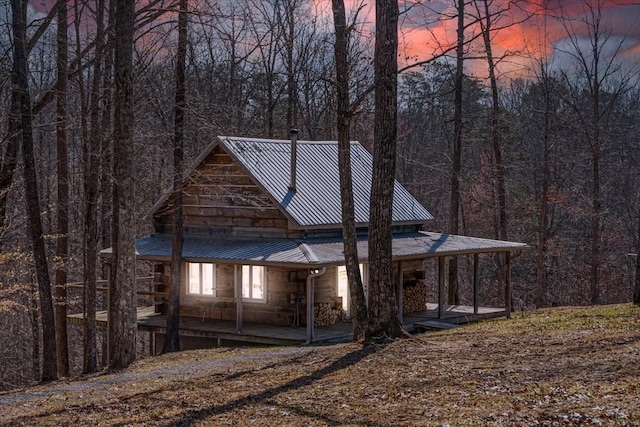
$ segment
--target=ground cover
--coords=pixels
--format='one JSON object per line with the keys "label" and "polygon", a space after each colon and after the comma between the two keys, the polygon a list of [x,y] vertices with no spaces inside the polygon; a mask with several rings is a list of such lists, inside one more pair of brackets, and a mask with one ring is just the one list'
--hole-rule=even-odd
{"label": "ground cover", "polygon": [[571,425],[640,425],[640,308],[628,304],[587,308],[556,308],[516,314],[510,319],[488,321],[445,332],[426,333],[380,346],[345,344],[317,347],[199,350],[144,359],[122,372],[61,381],[27,389],[0,394],[0,425],[47,426],[51,425],[150,426],[201,425],[279,425],[424,426],[463,425],[492,426]]}

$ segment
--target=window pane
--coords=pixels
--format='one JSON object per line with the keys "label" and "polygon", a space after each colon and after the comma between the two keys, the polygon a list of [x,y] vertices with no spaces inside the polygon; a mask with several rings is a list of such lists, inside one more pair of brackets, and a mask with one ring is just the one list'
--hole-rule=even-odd
{"label": "window pane", "polygon": [[251,270],[249,265],[243,265],[241,274],[242,278],[242,292],[243,298],[251,298]]}
{"label": "window pane", "polygon": [[346,266],[338,266],[338,286],[337,293],[339,297],[342,297],[342,308],[346,311],[348,311],[348,295],[349,291],[348,286],[348,279],[346,270]]}
{"label": "window pane", "polygon": [[200,294],[200,272],[199,263],[187,263],[188,273],[188,293],[196,294]]}
{"label": "window pane", "polygon": [[213,287],[214,289],[214,264],[208,263],[201,264],[202,272],[202,293],[206,295],[214,295]]}
{"label": "window pane", "polygon": [[252,271],[253,269],[252,279],[253,283],[252,284],[253,293],[252,298],[255,299],[264,299],[264,267],[258,266],[253,266]]}

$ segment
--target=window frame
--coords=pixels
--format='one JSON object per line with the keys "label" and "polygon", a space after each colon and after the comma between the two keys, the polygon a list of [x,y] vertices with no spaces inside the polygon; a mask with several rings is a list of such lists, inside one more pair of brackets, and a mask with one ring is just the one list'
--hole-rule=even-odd
{"label": "window frame", "polygon": [[[213,298],[217,298],[217,266],[215,263],[205,262],[187,262],[185,262],[185,269],[186,295],[196,297]],[[212,280],[211,287],[212,293],[210,294],[204,292],[204,265],[212,265]],[[191,272],[195,265],[198,265],[198,280],[199,292],[191,292]]]}
{"label": "window frame", "polygon": [[[236,268],[242,301],[258,303],[267,303],[268,276],[267,271],[267,266],[252,264],[244,264],[236,266]],[[254,268],[260,268],[262,272],[261,274],[263,286],[262,293],[262,298],[257,298],[253,297],[253,290],[254,286],[253,279]],[[248,287],[249,291],[249,296],[245,296],[245,275],[244,270],[248,266],[250,274]]]}

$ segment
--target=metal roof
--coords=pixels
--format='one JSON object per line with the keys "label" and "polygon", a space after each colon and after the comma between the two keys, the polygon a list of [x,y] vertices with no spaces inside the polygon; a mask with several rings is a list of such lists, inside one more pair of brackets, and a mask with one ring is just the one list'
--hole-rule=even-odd
{"label": "metal roof", "polygon": [[[300,266],[339,265],[344,264],[343,241],[339,238],[318,238],[302,240],[275,239],[271,240],[223,240],[218,237],[200,236],[186,236],[184,240],[183,257],[186,261],[201,261],[292,266]],[[527,244],[429,232],[412,232],[394,235],[392,243],[393,259],[417,259],[441,256],[515,251],[527,248]],[[136,254],[139,259],[169,260],[171,256],[172,239],[170,234],[157,234],[136,240]],[[358,252],[361,260],[366,262],[368,254],[368,241],[365,235],[358,239]],[[110,248],[101,252],[107,255],[111,253]]]}
{"label": "metal roof", "polygon": [[[296,191],[289,190],[291,162],[291,141],[219,136],[219,141],[229,154],[245,168],[248,172],[301,228],[338,226],[342,223],[338,155],[338,145],[336,141],[297,141]],[[373,160],[372,156],[359,142],[351,142],[351,161],[356,224],[367,224],[369,220],[370,191],[372,178]],[[395,180],[392,221],[397,224],[422,224],[434,217],[399,183]]]}

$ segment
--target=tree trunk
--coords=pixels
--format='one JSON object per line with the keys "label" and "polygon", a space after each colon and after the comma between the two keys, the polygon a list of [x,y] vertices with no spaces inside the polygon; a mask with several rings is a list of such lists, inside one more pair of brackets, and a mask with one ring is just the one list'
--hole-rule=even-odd
{"label": "tree trunk", "polygon": [[57,167],[57,224],[55,284],[55,311],[58,358],[58,374],[66,378],[69,374],[69,361],[67,327],[67,294],[66,290],[67,272],[69,222],[68,218],[69,204],[69,190],[68,143],[67,128],[68,124],[67,103],[68,62],[67,9],[65,0],[59,0],[56,5],[58,18],[57,37],[57,79],[56,96],[57,100],[56,111]]}
{"label": "tree trunk", "polygon": [[32,369],[33,379],[37,382],[41,375],[40,371],[41,367],[40,360],[40,332],[39,323],[40,319],[38,307],[38,298],[35,297],[37,291],[35,285],[30,284],[29,294],[28,298],[31,308],[29,317],[31,329],[31,340],[33,344],[31,353],[32,355]]}
{"label": "tree trunk", "polygon": [[[461,162],[462,128],[463,124],[462,117],[464,69],[464,43],[465,37],[464,14],[465,0],[458,0],[457,36],[456,57],[456,70],[454,84],[454,128],[452,158],[451,185],[449,220],[448,232],[451,234],[459,234],[460,197],[460,180]],[[449,260],[449,274],[448,303],[457,306],[460,302],[458,278],[458,258],[454,256]]]}
{"label": "tree trunk", "polygon": [[[593,119],[595,124],[592,156],[593,176],[592,199],[592,217],[591,221],[592,235],[591,260],[591,304],[598,304],[599,300],[600,253],[600,237],[601,233],[600,226],[601,209],[600,190],[600,158],[599,119]],[[600,101],[594,101],[594,109],[599,109],[595,103]]]}
{"label": "tree trunk", "polygon": [[6,222],[6,206],[8,194],[13,181],[14,172],[17,165],[17,161],[20,139],[19,120],[20,122],[20,100],[18,90],[17,77],[15,73],[12,73],[11,78],[12,91],[11,92],[11,104],[9,108],[6,144],[4,155],[0,169],[0,237],[4,233]]}
{"label": "tree trunk", "polygon": [[102,77],[102,70],[104,25],[104,0],[97,1],[94,67],[91,86],[90,115],[90,131],[87,152],[88,162],[85,166],[85,245],[84,276],[85,280],[84,297],[84,307],[85,319],[83,327],[84,337],[84,354],[83,373],[92,373],[98,371],[97,354],[96,313],[96,300],[98,249],[98,221],[97,217],[99,197],[99,181],[101,162],[101,134],[99,101],[101,96],[100,85]]}
{"label": "tree trunk", "polygon": [[287,101],[287,126],[291,129],[297,128],[297,84],[295,76],[294,51],[295,39],[295,21],[294,17],[295,11],[295,1],[288,0],[284,2],[284,14],[287,26],[282,29],[287,32],[285,37],[286,55],[287,87],[288,100]]}
{"label": "tree trunk", "polygon": [[134,21],[134,0],[116,0],[115,37],[115,100],[113,146],[113,176],[112,249],[112,273],[110,277],[109,326],[110,358],[110,369],[120,369],[126,367],[136,358],[136,334],[137,328],[135,282],[135,251],[134,188],[133,165],[134,155],[133,132],[133,91],[132,56]]}
{"label": "tree trunk", "polygon": [[[99,215],[101,219],[99,223],[99,233],[100,247],[105,248],[111,247],[111,208],[113,184],[110,174],[113,169],[112,158],[112,148],[110,133],[114,107],[113,90],[113,74],[114,36],[113,31],[109,31],[105,34],[107,38],[103,48],[104,53],[103,80],[102,87],[104,92],[102,98],[103,102],[102,115],[100,128],[101,132],[101,165],[100,206]],[[107,28],[112,28],[115,20],[115,1],[108,1]],[[102,278],[108,277],[110,266],[102,262]],[[106,357],[108,351],[103,351],[103,365],[107,365],[108,361]],[[106,343],[106,339],[102,341]]]}
{"label": "tree trunk", "polygon": [[639,203],[638,226],[637,242],[636,247],[636,263],[635,280],[635,284],[633,300],[634,304],[639,305],[640,307],[640,201]]}
{"label": "tree trunk", "polygon": [[369,289],[368,320],[366,339],[370,341],[402,336],[404,332],[398,316],[398,308],[396,294],[396,285],[393,278],[392,247],[392,206],[394,185],[397,127],[397,62],[398,40],[397,30],[398,18],[398,3],[394,0],[376,0],[376,36],[374,56],[375,82],[375,94],[373,171],[370,210],[369,233]]}
{"label": "tree trunk", "polygon": [[33,134],[30,95],[29,90],[26,51],[26,3],[19,0],[12,0],[12,26],[14,42],[13,52],[14,56],[13,72],[16,74],[19,92],[24,170],[26,209],[35,264],[42,325],[43,354],[42,381],[49,381],[57,379],[57,357],[55,327],[55,321],[49,272],[48,268],[41,220],[36,170],[33,147]]}
{"label": "tree trunk", "polygon": [[[598,304],[599,300],[600,261],[601,217],[600,178],[600,153],[601,149],[600,132],[601,121],[600,112],[600,84],[599,65],[597,60],[594,60],[594,75],[592,83],[592,118],[593,122],[592,157],[593,178],[592,189],[592,205],[591,226],[592,230],[591,265],[591,304]],[[599,54],[595,50],[594,55]]]}
{"label": "tree trunk", "polygon": [[174,137],[173,141],[174,153],[173,208],[172,214],[173,224],[173,233],[170,282],[169,289],[169,299],[166,334],[162,353],[179,351],[179,324],[180,288],[182,273],[183,223],[182,202],[184,143],[185,114],[186,104],[186,78],[185,74],[188,27],[188,0],[180,0],[178,24],[178,46],[176,62],[176,81],[174,115]]}
{"label": "tree trunk", "polygon": [[[484,12],[484,16],[480,20],[482,34],[487,61],[490,85],[492,103],[490,121],[490,146],[492,155],[493,165],[491,170],[492,182],[496,182],[492,192],[497,200],[497,211],[494,215],[495,237],[502,240],[507,240],[506,190],[505,185],[505,171],[502,156],[502,148],[500,138],[500,112],[499,97],[494,59],[492,54],[491,33],[492,18],[488,0],[483,0]],[[498,290],[502,289],[505,275],[504,266],[500,257],[496,255],[495,260],[498,267]],[[482,14],[477,5],[479,18]]]}
{"label": "tree trunk", "polygon": [[551,126],[551,84],[546,73],[545,64],[542,67],[542,81],[545,99],[543,146],[543,165],[542,182],[540,196],[540,211],[538,221],[538,239],[536,253],[536,281],[534,302],[536,307],[539,308],[544,306],[544,293],[546,286],[546,262],[547,251],[548,229],[549,186],[550,180],[550,148]]}
{"label": "tree trunk", "polygon": [[[113,193],[113,182],[111,175],[113,168],[112,156],[113,148],[111,133],[114,104],[114,44],[114,31],[106,31],[104,35],[107,39],[103,43],[104,60],[103,61],[102,104],[100,124],[100,155],[101,159],[100,180],[98,224],[98,233],[99,247],[106,248],[111,247],[111,219]],[[109,351],[108,328],[102,328],[103,336],[102,343],[101,366],[108,366],[110,362]],[[109,0],[108,5],[108,15],[106,28],[114,28],[116,2]],[[108,278],[111,273],[111,264],[102,261],[100,267],[102,278]],[[104,298],[104,309],[108,308],[108,299]]]}
{"label": "tree trunk", "polygon": [[359,266],[359,259],[357,249],[357,236],[355,222],[355,213],[353,193],[351,165],[350,122],[352,117],[349,95],[348,32],[344,2],[343,0],[332,0],[332,5],[335,30],[335,52],[337,96],[337,131],[339,151],[339,161],[342,214],[342,228],[344,247],[345,264],[350,292],[353,334],[353,341],[359,341],[364,339],[367,325],[367,308]]}
{"label": "tree trunk", "polygon": [[488,0],[483,0],[484,10],[484,23],[482,26],[482,34],[486,52],[492,101],[490,125],[490,136],[491,146],[495,167],[494,172],[496,179],[496,191],[498,202],[498,229],[496,233],[497,237],[502,240],[507,240],[506,190],[502,146],[500,140],[500,112],[499,97],[494,59],[492,54],[491,33],[491,27],[492,23]]}

